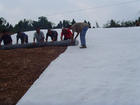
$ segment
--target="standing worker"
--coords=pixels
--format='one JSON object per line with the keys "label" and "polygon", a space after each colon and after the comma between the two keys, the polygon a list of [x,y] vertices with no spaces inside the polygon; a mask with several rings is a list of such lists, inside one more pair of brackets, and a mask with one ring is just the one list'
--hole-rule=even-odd
{"label": "standing worker", "polygon": [[[78,22],[80,23],[76,23],[71,26],[71,27],[73,34],[72,41],[73,39],[74,38],[75,40],[77,38],[80,33],[80,35],[81,47],[79,48],[87,48],[86,43],[86,38],[85,38],[87,30],[88,30],[89,26],[89,24],[82,22]],[[77,35],[76,34],[75,39],[74,37],[74,34],[76,31]]]}

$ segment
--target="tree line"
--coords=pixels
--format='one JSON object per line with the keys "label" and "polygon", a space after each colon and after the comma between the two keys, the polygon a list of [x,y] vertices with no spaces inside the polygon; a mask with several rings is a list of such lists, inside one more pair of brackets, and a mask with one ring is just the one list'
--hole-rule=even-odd
{"label": "tree line", "polygon": [[140,16],[139,18],[133,21],[125,21],[119,22],[121,21],[116,21],[112,19],[106,23],[103,27],[106,28],[110,28],[115,27],[113,28],[122,27],[129,27],[140,26]]}
{"label": "tree line", "polygon": [[[0,32],[1,32],[5,29],[13,33],[19,32],[19,31],[23,32],[26,31],[30,31],[34,30],[38,27],[41,29],[57,29],[65,27],[65,28],[69,27],[69,26],[74,24],[75,23],[77,22],[73,19],[72,21],[66,20],[61,21],[56,25],[52,22],[47,19],[47,17],[41,16],[40,18],[39,16],[37,21],[33,20],[29,20],[25,19],[21,20],[16,24],[14,26],[12,25],[8,22],[2,17],[0,19]],[[84,22],[89,24],[91,26],[90,22],[85,20]]]}
{"label": "tree line", "polygon": [[[77,22],[73,19],[72,21],[66,20],[61,21],[56,25],[52,22],[47,19],[47,17],[41,16],[40,18],[39,16],[37,21],[33,20],[24,19],[19,21],[18,23],[13,26],[2,17],[0,19],[0,32],[1,32],[5,29],[6,29],[11,32],[14,33],[18,32],[19,31],[30,31],[34,30],[38,27],[40,27],[40,29],[59,29],[64,27],[66,28],[70,25],[72,25]],[[105,28],[120,27],[127,27],[140,26],[140,16],[139,18],[133,21],[127,21],[119,22],[121,21],[116,21],[112,19],[102,26]],[[85,20],[84,22],[89,24],[89,25],[91,29],[91,24],[90,22]],[[97,21],[96,23],[96,27],[98,28],[100,27]],[[95,28],[94,25],[93,28]]]}

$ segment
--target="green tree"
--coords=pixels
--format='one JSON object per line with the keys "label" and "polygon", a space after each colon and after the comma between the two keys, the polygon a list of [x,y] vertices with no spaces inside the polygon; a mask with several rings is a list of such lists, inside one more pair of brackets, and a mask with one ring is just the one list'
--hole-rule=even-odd
{"label": "green tree", "polygon": [[71,25],[75,24],[77,22],[73,19],[71,23]]}
{"label": "green tree", "polygon": [[57,28],[62,28],[63,26],[63,24],[61,20],[56,27]]}
{"label": "green tree", "polygon": [[7,30],[12,32],[13,30],[13,26],[9,23],[2,17],[0,19],[0,32],[1,32],[6,29]]}
{"label": "green tree", "polygon": [[96,28],[100,28],[99,24],[98,23],[97,21],[96,23]]}
{"label": "green tree", "polygon": [[91,24],[88,20],[89,28],[91,28]]}
{"label": "green tree", "polygon": [[48,19],[46,17],[42,16],[38,18],[38,23],[40,28],[45,29],[46,29],[50,28],[51,30],[52,26],[52,23],[48,21]]}
{"label": "green tree", "polygon": [[121,26],[118,21],[116,23],[116,21],[112,19],[113,20],[111,20],[106,24],[103,26],[106,28],[118,27],[122,27]]}
{"label": "green tree", "polygon": [[64,28],[68,28],[70,24],[70,21],[66,20],[63,20],[63,26]]}
{"label": "green tree", "polygon": [[23,19],[25,20],[21,20],[14,26],[14,30],[15,32],[22,31],[28,31],[33,30],[32,24],[31,20],[29,20]]}
{"label": "green tree", "polygon": [[84,23],[88,23],[85,19],[84,22]]}

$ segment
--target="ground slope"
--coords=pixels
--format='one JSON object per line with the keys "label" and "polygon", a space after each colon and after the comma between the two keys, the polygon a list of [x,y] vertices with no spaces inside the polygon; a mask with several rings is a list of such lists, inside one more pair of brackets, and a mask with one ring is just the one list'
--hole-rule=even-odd
{"label": "ground slope", "polygon": [[87,43],[88,49],[80,49],[77,47],[70,47],[58,58],[51,64],[41,76],[33,85],[29,90],[22,98],[17,105],[139,105],[140,103],[139,96],[140,98],[140,85],[139,83],[140,79],[139,74],[140,76],[140,64],[139,66],[140,58],[140,28],[122,28],[120,29],[92,29],[88,31],[87,36]]}

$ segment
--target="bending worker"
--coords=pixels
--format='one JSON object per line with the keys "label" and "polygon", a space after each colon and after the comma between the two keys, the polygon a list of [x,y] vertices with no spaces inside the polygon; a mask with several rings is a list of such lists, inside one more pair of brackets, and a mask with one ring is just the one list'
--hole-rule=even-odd
{"label": "bending worker", "polygon": [[57,31],[49,29],[48,30],[48,31],[46,35],[46,43],[48,41],[48,37],[51,37],[52,42],[53,41],[57,41],[57,37],[58,35]]}
{"label": "bending worker", "polygon": [[89,24],[80,22],[81,23],[76,23],[71,26],[71,27],[73,34],[72,41],[75,33],[76,32],[77,33],[74,39],[76,39],[80,33],[80,35],[81,47],[79,48],[87,48],[86,43],[86,38],[85,38],[87,30],[88,30],[89,26]]}
{"label": "bending worker", "polygon": [[[63,28],[61,34],[61,40],[66,40],[73,38],[72,37],[72,33],[69,28]],[[64,35],[64,39],[63,38]]]}
{"label": "bending worker", "polygon": [[18,43],[19,38],[21,40],[21,44],[28,43],[28,34],[27,36],[24,32],[20,32],[20,30],[17,34],[16,39],[17,37],[17,45]]}

